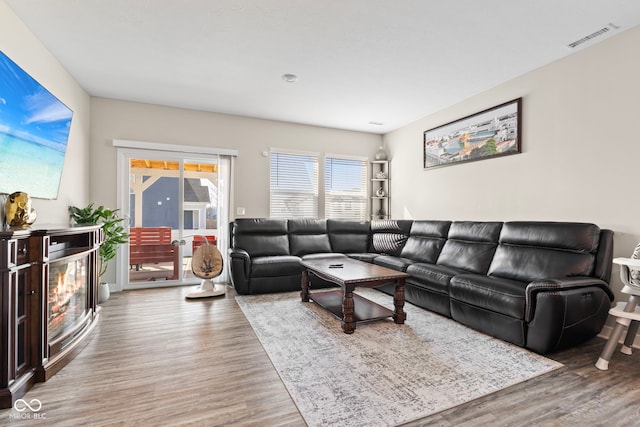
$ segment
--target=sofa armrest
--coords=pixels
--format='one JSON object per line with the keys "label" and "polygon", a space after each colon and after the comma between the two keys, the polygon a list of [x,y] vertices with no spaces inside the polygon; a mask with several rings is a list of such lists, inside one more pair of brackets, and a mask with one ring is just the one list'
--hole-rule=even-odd
{"label": "sofa armrest", "polygon": [[250,275],[251,265],[251,258],[248,252],[242,249],[233,248],[229,250],[229,254],[231,258],[232,264],[237,265],[235,260],[242,261],[244,274],[248,277]]}
{"label": "sofa armrest", "polygon": [[249,283],[251,268],[251,258],[247,251],[240,249],[233,249],[229,249],[231,276],[232,283],[238,294],[249,294]]}
{"label": "sofa armrest", "polygon": [[547,279],[530,282],[527,286],[525,292],[526,309],[525,314],[525,321],[530,322],[533,318],[535,313],[536,299],[537,294],[542,292],[557,293],[561,293],[564,291],[583,288],[594,287],[602,289],[612,302],[614,299],[614,295],[609,286],[605,281],[596,278],[585,276],[576,276],[559,279]]}

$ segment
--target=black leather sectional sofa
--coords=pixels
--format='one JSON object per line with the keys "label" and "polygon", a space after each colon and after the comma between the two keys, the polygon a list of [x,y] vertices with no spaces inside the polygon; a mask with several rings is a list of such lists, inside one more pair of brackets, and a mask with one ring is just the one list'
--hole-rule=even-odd
{"label": "black leather sectional sofa", "polygon": [[[300,290],[301,275],[300,259],[347,256],[409,273],[404,294],[407,302],[451,318],[472,328],[542,354],[551,353],[584,341],[599,333],[605,322],[614,297],[609,287],[614,233],[589,223],[545,222],[492,222],[393,220],[356,221],[297,219],[238,219],[232,223],[230,256],[232,281],[238,294],[252,294]],[[311,287],[331,286],[314,276]],[[380,290],[392,295],[393,285],[383,285]]]}

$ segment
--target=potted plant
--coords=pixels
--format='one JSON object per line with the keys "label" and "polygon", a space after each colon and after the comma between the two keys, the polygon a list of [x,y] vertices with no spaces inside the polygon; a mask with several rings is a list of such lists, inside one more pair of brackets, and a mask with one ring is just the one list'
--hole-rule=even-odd
{"label": "potted plant", "polygon": [[94,202],[83,208],[73,206],[68,207],[71,219],[78,225],[87,224],[101,224],[103,229],[104,239],[98,251],[99,303],[105,302],[109,297],[109,291],[108,284],[103,282],[101,279],[107,268],[108,262],[116,256],[118,245],[126,243],[129,236],[122,224],[125,218],[118,217],[118,210],[107,209],[103,206],[94,207]]}

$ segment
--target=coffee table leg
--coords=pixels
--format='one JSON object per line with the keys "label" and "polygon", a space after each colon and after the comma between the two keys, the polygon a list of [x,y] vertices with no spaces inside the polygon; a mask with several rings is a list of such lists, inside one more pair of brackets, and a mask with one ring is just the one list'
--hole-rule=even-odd
{"label": "coffee table leg", "polygon": [[343,315],[342,328],[344,333],[351,334],[356,330],[356,324],[354,320],[354,309],[353,288],[345,286],[343,289],[343,302],[342,307]]}
{"label": "coffee table leg", "polygon": [[300,294],[302,303],[303,302],[309,302],[309,278],[308,271],[306,267],[303,267],[302,271],[301,286],[301,292]]}
{"label": "coffee table leg", "polygon": [[394,322],[397,324],[404,324],[406,318],[406,314],[403,309],[405,301],[404,289],[405,285],[405,279],[397,279],[395,284],[394,301],[394,306],[395,310],[393,316]]}

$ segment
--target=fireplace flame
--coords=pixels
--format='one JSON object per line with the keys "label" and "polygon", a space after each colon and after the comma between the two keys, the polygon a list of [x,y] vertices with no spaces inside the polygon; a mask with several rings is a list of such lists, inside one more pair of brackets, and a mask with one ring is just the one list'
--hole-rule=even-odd
{"label": "fireplace flame", "polygon": [[84,314],[87,307],[88,280],[86,266],[87,262],[87,258],[63,263],[55,263],[50,266],[50,273],[48,295],[48,318],[49,340],[62,334],[80,320]]}
{"label": "fireplace flame", "polygon": [[51,313],[55,314],[64,312],[71,299],[79,287],[74,284],[69,282],[65,273],[58,273],[56,279],[56,286],[51,291],[49,297],[49,301],[51,304]]}
{"label": "fireplace flame", "polygon": [[58,283],[55,289],[56,302],[60,303],[61,301],[61,297],[65,292],[65,284],[64,275],[60,273],[58,273]]}

